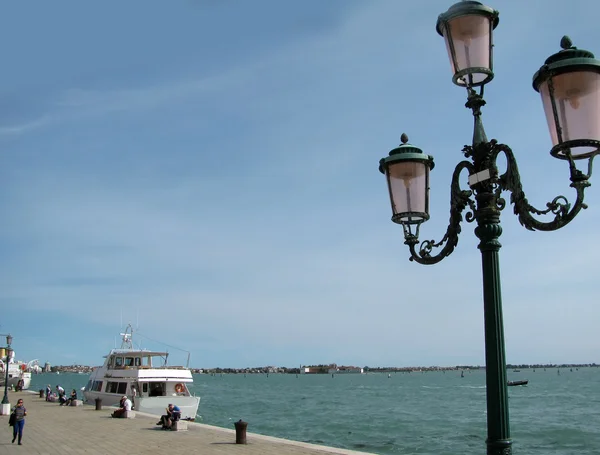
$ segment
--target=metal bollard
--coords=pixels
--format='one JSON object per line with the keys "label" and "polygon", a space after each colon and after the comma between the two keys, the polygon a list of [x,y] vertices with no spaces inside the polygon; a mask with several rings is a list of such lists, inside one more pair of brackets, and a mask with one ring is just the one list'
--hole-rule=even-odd
{"label": "metal bollard", "polygon": [[243,421],[240,418],[240,420],[234,423],[236,432],[236,444],[247,444],[246,437],[246,432],[248,423]]}
{"label": "metal bollard", "polygon": [[43,389],[40,389],[39,392],[39,398],[44,398],[44,393],[45,393]]}
{"label": "metal bollard", "polygon": [[102,399],[98,398],[96,398],[95,401],[96,406],[96,410],[102,410]]}

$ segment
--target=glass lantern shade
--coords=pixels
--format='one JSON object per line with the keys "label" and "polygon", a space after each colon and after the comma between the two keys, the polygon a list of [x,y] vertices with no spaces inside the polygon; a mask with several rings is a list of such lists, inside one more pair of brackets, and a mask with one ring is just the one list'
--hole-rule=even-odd
{"label": "glass lantern shade", "polygon": [[429,219],[429,172],[434,166],[433,158],[423,153],[421,149],[407,143],[408,137],[403,133],[401,145],[389,152],[389,156],[380,160],[379,169],[386,177],[392,210],[392,221],[404,225],[419,224]]}
{"label": "glass lantern shade", "polygon": [[[569,149],[574,159],[589,157],[597,152],[598,146],[593,144],[585,144],[586,140],[600,141],[600,73],[588,71],[579,71],[571,73],[565,73],[551,78],[541,84],[539,88],[554,150],[557,157],[566,158],[565,154]],[[553,91],[549,86],[553,85]],[[567,143],[573,145],[568,147]]]}
{"label": "glass lantern shade", "polygon": [[388,165],[386,174],[393,215],[392,220],[397,223],[404,224],[417,224],[429,219],[429,168],[425,162],[421,161],[400,161]]}
{"label": "glass lantern shade", "polygon": [[550,153],[554,156],[563,159],[584,159],[598,154],[600,146],[600,61],[596,60],[591,52],[575,48],[568,37],[563,37],[561,44],[563,50],[549,57],[542,68],[534,75],[533,86],[536,91],[540,92],[553,146]]}
{"label": "glass lantern shade", "polygon": [[6,338],[7,345],[10,346],[12,343],[13,337],[11,335],[7,335]]}
{"label": "glass lantern shade", "polygon": [[452,6],[447,12],[440,15],[437,22],[436,28],[439,34],[444,37],[453,75],[453,82],[457,85],[465,87],[475,87],[483,85],[493,79],[493,42],[492,37],[493,29],[498,25],[498,12],[475,1],[463,1]]}

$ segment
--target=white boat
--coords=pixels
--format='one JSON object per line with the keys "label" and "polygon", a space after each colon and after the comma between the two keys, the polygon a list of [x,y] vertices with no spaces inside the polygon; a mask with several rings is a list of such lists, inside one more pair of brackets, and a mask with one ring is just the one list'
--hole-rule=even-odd
{"label": "white boat", "polygon": [[[18,386],[19,380],[23,380],[22,389],[25,390],[29,389],[31,381],[31,374],[32,370],[37,363],[37,360],[26,363],[22,361],[15,360],[15,351],[11,349],[8,361],[8,387],[14,389]],[[6,376],[6,362],[7,360],[5,348],[0,348],[0,387],[4,387]]]}
{"label": "white boat", "polygon": [[120,348],[111,350],[105,358],[104,366],[94,368],[83,392],[85,398],[88,403],[94,403],[96,399],[102,400],[102,405],[109,406],[118,405],[122,396],[126,395],[132,399],[134,410],[157,415],[163,415],[168,404],[172,403],[181,409],[181,418],[193,421],[196,417],[200,398],[191,394],[188,387],[194,382],[191,371],[188,367],[167,365],[168,353],[134,348],[132,340],[133,328],[129,325],[122,335],[122,343]]}

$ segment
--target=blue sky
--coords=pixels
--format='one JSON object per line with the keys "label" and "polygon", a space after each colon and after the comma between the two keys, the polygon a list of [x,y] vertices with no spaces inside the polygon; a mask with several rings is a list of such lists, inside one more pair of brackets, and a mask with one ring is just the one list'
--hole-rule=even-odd
{"label": "blue sky", "polygon": [[[303,2],[210,0],[73,2],[8,2],[2,5],[2,71],[0,75],[0,258],[0,333],[12,332],[18,358],[55,364],[99,364],[125,323],[132,322],[146,336],[190,351],[192,367],[294,366],[317,363],[381,366],[484,364],[480,255],[472,225],[466,225],[455,253],[434,267],[410,263],[400,227],[392,223],[385,180],[376,167],[404,132],[437,162],[431,176],[431,219],[421,230],[423,238],[442,238],[448,220],[450,176],[472,134],[472,115],[464,107],[465,91],[453,85],[443,39],[435,31],[436,18],[453,3],[439,0],[425,2],[329,0]],[[521,228],[509,208],[504,211],[501,259],[507,358],[509,362],[599,362],[596,229],[600,220],[600,193],[597,175],[587,193],[589,208],[561,232],[529,232]],[[600,54],[599,4],[593,1],[512,0],[488,4],[500,10],[500,22],[495,34],[495,79],[487,86],[484,119],[488,135],[514,148],[529,201],[540,208],[559,193],[572,197],[566,164],[549,156],[551,145],[539,95],[531,88],[531,78],[567,33],[578,46]],[[156,348],[161,346],[142,338],[142,347]],[[173,350],[175,364],[186,356]]]}

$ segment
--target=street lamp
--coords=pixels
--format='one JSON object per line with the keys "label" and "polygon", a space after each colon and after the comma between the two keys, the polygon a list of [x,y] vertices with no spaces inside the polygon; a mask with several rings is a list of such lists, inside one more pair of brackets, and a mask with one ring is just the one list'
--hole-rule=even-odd
{"label": "street lamp", "polygon": [[10,354],[12,341],[12,337],[10,334],[6,336],[7,348],[6,354],[5,373],[5,379],[4,396],[1,404],[6,405],[4,404],[9,404],[8,395],[8,390],[9,368]]}
{"label": "street lamp", "polygon": [[[511,455],[512,443],[510,436],[499,258],[501,228],[500,214],[507,204],[501,192],[510,191],[510,202],[521,225],[529,230],[552,231],[564,227],[585,207],[584,191],[589,185],[593,159],[600,151],[600,63],[591,52],[575,48],[567,36],[561,40],[561,51],[549,57],[533,78],[533,86],[541,95],[553,145],[550,155],[568,162],[571,186],[576,191],[576,199],[573,205],[563,196],[556,196],[542,211],[530,205],[523,191],[516,160],[509,146],[487,139],[481,118],[481,109],[486,103],[483,97],[483,87],[493,79],[493,31],[498,24],[498,12],[476,1],[463,1],[452,6],[438,18],[436,30],[444,37],[450,60],[453,83],[468,90],[466,107],[472,110],[474,121],[473,143],[461,150],[467,159],[459,162],[453,173],[451,184],[450,221],[442,241],[427,240],[419,241],[419,228],[429,217],[429,172],[433,167],[433,158],[409,143],[405,133],[401,139],[402,144],[380,160],[379,169],[386,177],[393,214],[392,221],[402,225],[406,244],[410,251],[410,260],[423,264],[435,264],[451,254],[457,245],[463,218],[469,223],[476,221],[475,234],[480,240],[479,247],[482,257],[486,374],[487,429],[487,454],[492,455]],[[500,153],[506,158],[506,172],[499,174],[497,160]],[[467,171],[469,189],[460,188],[460,175]],[[576,164],[587,160],[586,173],[578,169]],[[538,220],[534,215],[550,215],[549,221]]]}

